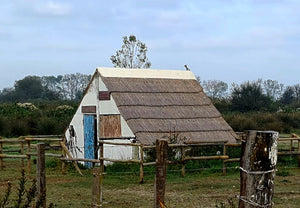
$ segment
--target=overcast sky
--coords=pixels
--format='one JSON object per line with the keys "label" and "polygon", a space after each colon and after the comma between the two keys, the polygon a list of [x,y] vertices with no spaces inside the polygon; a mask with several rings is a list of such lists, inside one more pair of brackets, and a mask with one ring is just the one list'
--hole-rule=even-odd
{"label": "overcast sky", "polygon": [[1,0],[0,13],[0,89],[13,86],[15,80],[19,80],[28,75],[55,75],[80,72],[87,74],[92,74],[97,66],[112,67],[110,57],[122,46],[122,37],[133,34],[148,46],[148,56],[153,69],[169,69],[184,70],[183,64],[187,64],[191,70],[203,80],[216,79],[230,83],[234,82],[239,83],[249,80],[255,80],[259,78],[276,80],[286,85],[300,83],[300,0],[164,0],[84,0]]}

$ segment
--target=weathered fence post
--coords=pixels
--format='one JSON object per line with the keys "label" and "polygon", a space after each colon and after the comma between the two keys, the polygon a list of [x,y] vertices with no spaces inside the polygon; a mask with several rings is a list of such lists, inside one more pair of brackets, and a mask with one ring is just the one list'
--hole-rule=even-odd
{"label": "weathered fence post", "polygon": [[94,168],[93,169],[93,180],[92,197],[92,207],[100,207],[102,204],[102,174],[101,168],[96,167]]}
{"label": "weathered fence post", "polygon": [[[223,160],[223,169],[222,167],[223,171],[223,176],[226,176],[226,162],[224,158]],[[223,156],[226,156],[227,152],[226,154],[226,143],[223,143]]]}
{"label": "weathered fence post", "polygon": [[186,158],[185,147],[183,146],[181,146],[181,161],[182,165],[181,174],[182,177],[185,177],[185,163],[186,165],[185,156]]}
{"label": "weathered fence post", "polygon": [[100,143],[100,166],[99,181],[100,197],[100,203],[102,206],[103,200],[103,186],[104,170],[104,159],[103,161],[104,155],[104,144],[102,143]]}
{"label": "weathered fence post", "polygon": [[46,208],[46,189],[45,164],[45,144],[43,143],[38,143],[37,146],[37,203],[41,203],[40,205],[44,208]]}
{"label": "weathered fence post", "polygon": [[[22,155],[24,155],[24,141],[23,137],[20,137],[21,142],[21,146],[20,153]],[[21,162],[21,166],[24,167],[24,160],[22,157]]]}
{"label": "weathered fence post", "polygon": [[[27,173],[30,174],[31,170],[31,157],[30,153],[31,149],[30,144],[30,140],[28,140],[27,143],[28,143],[27,152]],[[26,142],[26,137],[25,140]]]}
{"label": "weathered fence post", "polygon": [[144,152],[142,143],[139,147],[140,151],[140,181],[139,181],[141,185],[144,181]]}
{"label": "weathered fence post", "polygon": [[242,142],[242,153],[240,165],[240,178],[241,182],[239,202],[239,208],[252,208],[256,207],[273,208],[272,200],[274,191],[274,180],[276,168],[277,158],[277,148],[278,132],[270,131],[245,131],[246,135],[246,140]]}
{"label": "weathered fence post", "polygon": [[[0,169],[3,170],[3,166],[4,166],[3,162],[3,158],[1,156],[0,158]],[[0,141],[0,154],[3,154],[3,143]],[[2,139],[0,136],[0,140]]]}
{"label": "weathered fence post", "polygon": [[[63,159],[62,161],[62,175],[65,175],[66,173],[66,163]],[[63,147],[62,148],[62,157],[65,158],[66,158],[66,153]],[[66,144],[66,140],[64,136],[63,139],[63,141],[61,141],[65,144]]]}
{"label": "weathered fence post", "polygon": [[104,172],[104,159],[103,161],[104,155],[104,145],[101,141],[99,144],[100,156],[100,167],[102,172]]}
{"label": "weathered fence post", "polygon": [[154,195],[154,208],[161,208],[160,204],[164,204],[165,187],[166,179],[167,167],[168,153],[167,155],[168,147],[168,140],[164,139],[160,139],[162,140],[156,140],[156,168],[155,185],[154,190],[155,188]]}

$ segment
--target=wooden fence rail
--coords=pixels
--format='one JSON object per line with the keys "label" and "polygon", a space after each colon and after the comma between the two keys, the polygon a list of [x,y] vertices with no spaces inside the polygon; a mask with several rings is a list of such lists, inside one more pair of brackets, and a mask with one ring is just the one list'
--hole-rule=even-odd
{"label": "wooden fence rail", "polygon": [[[38,155],[37,150],[37,144],[31,144],[34,142],[48,142],[50,143],[63,141],[63,139],[61,135],[40,135],[36,136],[22,136],[17,139],[4,139],[0,137],[0,168],[2,171],[4,167],[4,163],[3,158],[8,158],[21,159],[21,166],[24,167],[24,160],[27,159],[27,172],[30,173],[31,171],[31,160],[32,156],[36,156]],[[20,145],[19,149],[14,149],[13,151],[7,150],[4,152],[9,153],[21,153],[19,154],[2,154],[4,153],[3,148],[4,148],[3,144],[5,143],[9,143],[10,145],[15,144]],[[61,158],[63,154],[62,155],[58,154],[49,153],[45,153],[45,156],[50,157],[52,157]],[[26,148],[25,149],[24,144],[28,143]]]}
{"label": "wooden fence rail", "polygon": [[[139,143],[120,143],[103,140],[99,140],[99,145],[100,155],[99,159],[72,158],[72,157],[65,145],[65,139],[60,135],[39,135],[37,136],[32,136],[20,137],[17,139],[4,139],[0,137],[0,169],[4,169],[4,158],[12,158],[21,159],[22,163],[21,165],[24,167],[24,160],[27,160],[27,171],[31,172],[31,157],[37,155],[35,142],[43,142],[58,143],[62,150],[61,154],[45,153],[45,157],[52,157],[59,158],[62,162],[62,173],[66,174],[65,163],[67,161],[73,162],[74,165],[79,174],[82,174],[76,162],[91,162],[95,164],[99,164],[104,167],[104,161],[120,163],[133,163],[140,164],[140,183],[142,183],[144,178],[144,166],[155,165],[155,162],[145,162],[144,160],[145,150],[150,149],[154,149],[156,145],[143,145]],[[227,154],[227,147],[239,147],[242,145],[238,143],[232,144],[225,141],[210,142],[204,141],[206,142],[188,142],[181,144],[168,144],[169,148],[179,148],[180,157],[175,161],[168,161],[168,164],[182,164],[181,175],[185,177],[185,165],[188,161],[197,160],[223,160],[223,175],[226,175],[226,164],[232,162],[239,162],[241,158],[230,158]],[[104,157],[103,150],[104,152],[104,145],[130,146],[139,148],[139,159],[126,159],[122,160]],[[223,146],[223,151],[221,155],[203,156],[194,156],[188,155],[188,150],[193,147],[202,146],[212,146],[210,145]],[[300,167],[300,137],[292,137],[288,138],[279,138],[278,142],[289,142],[289,150],[278,152],[278,156],[289,155],[298,155],[298,162]],[[5,143],[16,144],[20,144],[20,151],[13,151],[21,154],[4,154],[3,145]],[[295,142],[299,143],[295,148]]]}

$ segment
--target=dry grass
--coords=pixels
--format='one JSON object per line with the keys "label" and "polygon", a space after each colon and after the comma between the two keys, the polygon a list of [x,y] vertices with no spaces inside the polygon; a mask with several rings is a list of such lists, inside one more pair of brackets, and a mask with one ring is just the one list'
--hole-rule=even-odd
{"label": "dry grass", "polygon": [[[206,175],[202,173],[188,173],[186,178],[180,178],[179,173],[168,175],[166,191],[166,203],[170,208],[181,207],[215,207],[220,202],[226,202],[228,198],[232,198],[239,194],[239,172],[224,176],[218,174]],[[69,170],[68,175],[61,175],[59,169],[51,169],[47,168],[47,202],[53,202],[56,207],[71,207],[75,208],[90,207],[91,201],[92,179],[92,175],[90,170],[83,170],[84,177],[79,176],[74,170]],[[138,184],[138,173],[136,174],[122,174],[107,175],[104,180],[104,192],[103,194],[105,203],[103,207],[153,207],[153,189],[154,177],[153,173],[146,175],[145,184]],[[300,168],[288,169],[289,175],[284,177],[277,175],[275,178],[275,192],[274,197],[275,207],[280,208],[298,208],[300,203]],[[6,188],[6,184],[9,179],[13,184],[14,190],[16,190],[20,173],[20,161],[7,161],[5,169],[0,172],[0,198],[2,198]],[[27,175],[29,180],[35,178],[34,169],[31,174]]]}

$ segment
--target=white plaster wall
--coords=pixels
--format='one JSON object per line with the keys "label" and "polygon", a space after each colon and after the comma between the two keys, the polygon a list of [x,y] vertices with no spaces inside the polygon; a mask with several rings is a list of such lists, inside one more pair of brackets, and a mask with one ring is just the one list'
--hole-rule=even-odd
{"label": "white plaster wall", "polygon": [[[84,115],[81,111],[81,107],[84,106],[97,106],[98,99],[97,98],[98,91],[98,87],[96,84],[98,80],[98,77],[96,76],[92,83],[91,83],[87,93],[86,94],[82,100],[75,114],[70,123],[71,126],[72,124],[74,128],[76,133],[77,139],[77,146],[80,150],[77,149],[77,157],[80,158],[84,158],[84,134],[83,119],[83,115]],[[65,135],[67,139],[67,143],[68,142],[70,138],[68,129]],[[73,157],[76,157],[76,155],[73,154]]]}
{"label": "white plaster wall", "polygon": [[[84,114],[80,112],[82,106],[96,106],[97,110],[96,109],[97,119],[97,128],[99,127],[99,115],[110,115],[114,114],[119,115],[120,113],[112,96],[109,101],[98,101],[98,91],[106,91],[107,89],[105,85],[101,79],[97,74],[91,84],[87,92],[81,102],[74,116],[71,121],[70,125],[73,125],[76,133],[77,139],[77,146],[80,150],[79,152],[77,149],[77,155],[73,155],[73,157],[84,158],[84,135],[83,118]],[[104,145],[104,157],[108,158],[119,159],[127,159],[132,158],[132,146],[127,147],[111,145]],[[121,117],[121,131],[122,137],[135,137],[131,130],[122,116]],[[128,143],[131,141],[127,139],[121,140],[112,140],[112,142],[123,142]],[[70,138],[69,135],[69,131],[67,130],[65,135],[68,143]],[[98,136],[99,138],[99,133],[97,129]]]}
{"label": "white plaster wall", "polygon": [[[132,150],[133,152],[132,146],[111,145],[110,145],[104,145],[104,157],[108,158],[117,159],[127,160],[128,159],[132,159]],[[109,142],[120,143],[130,143],[130,140],[118,139],[119,140],[114,139],[116,140],[108,140]],[[107,161],[106,160],[105,165],[110,164],[112,163]]]}

